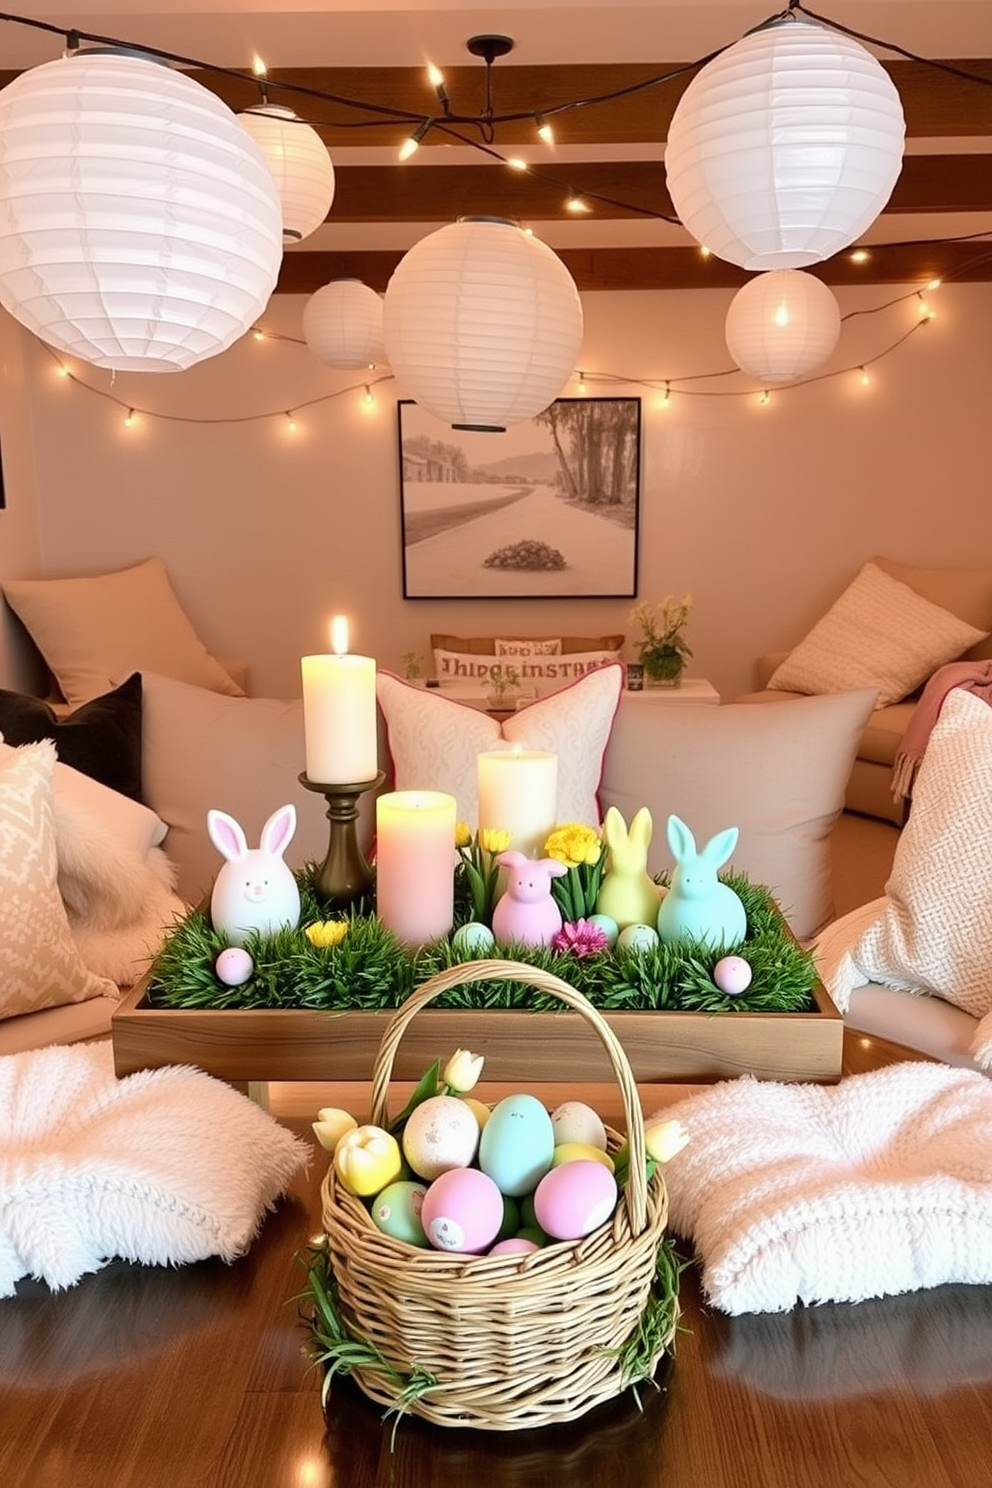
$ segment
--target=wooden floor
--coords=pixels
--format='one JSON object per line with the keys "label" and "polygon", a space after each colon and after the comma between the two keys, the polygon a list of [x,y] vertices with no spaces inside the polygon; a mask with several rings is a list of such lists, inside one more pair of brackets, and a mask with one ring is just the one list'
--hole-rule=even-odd
{"label": "wooden floor", "polygon": [[[732,1319],[705,1309],[691,1268],[683,1283],[684,1328],[675,1358],[637,1404],[625,1397],[572,1425],[506,1434],[444,1430],[405,1420],[392,1440],[378,1410],[347,1382],[335,1388],[324,1420],[295,1300],[304,1276],[295,1256],[318,1227],[322,1160],[316,1154],[310,1172],[268,1218],[250,1252],[231,1267],[211,1261],[175,1270],[114,1264],[59,1296],[37,1283],[22,1283],[16,1298],[0,1301],[0,1486],[10,1488],[563,1488],[658,1488],[986,1488],[992,1478],[992,1288],[954,1286],[853,1305],[834,1305]],[[342,1092],[277,1086],[273,1106],[313,1116],[316,1105]],[[884,1064],[900,1051],[848,1037],[848,1071]],[[658,1089],[643,1093],[646,1109],[654,1105]],[[281,1117],[306,1132],[305,1119]]]}

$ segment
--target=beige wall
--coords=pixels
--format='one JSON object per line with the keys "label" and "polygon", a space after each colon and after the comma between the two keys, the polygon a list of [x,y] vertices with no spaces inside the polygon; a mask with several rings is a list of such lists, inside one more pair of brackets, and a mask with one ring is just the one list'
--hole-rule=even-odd
{"label": "beige wall", "polygon": [[[156,552],[165,558],[177,589],[211,649],[249,661],[254,692],[298,694],[300,654],[325,648],[327,619],[339,610],[353,617],[353,647],[397,669],[405,650],[426,651],[429,631],[488,632],[627,630],[628,600],[406,602],[402,599],[395,397],[401,392],[391,381],[378,389],[375,410],[364,410],[360,390],[304,408],[307,402],[355,385],[356,375],[325,369],[294,341],[245,339],[228,353],[187,373],[120,377],[79,366],[93,393],[58,377],[49,352],[3,319],[3,434],[9,508],[0,517],[0,572],[67,574],[124,566]],[[704,373],[730,364],[721,333],[730,292],[588,295],[582,368],[616,375],[619,382],[589,390],[644,396],[640,594],[653,601],[667,592],[693,592],[693,671],[711,677],[726,698],[749,688],[756,654],[795,641],[871,553],[945,565],[992,566],[988,479],[992,441],[987,392],[992,378],[992,285],[945,287],[932,300],[939,317],[873,368],[874,386],[864,391],[854,374],[775,394],[766,409],[754,399],[706,396],[722,384],[695,383],[696,397],[674,397],[668,411],[634,379]],[[834,365],[845,366],[876,355],[915,323],[915,310],[903,303],[847,323]],[[298,338],[303,299],[276,297],[264,324]],[[896,286],[838,293],[844,311],[878,306],[901,293]],[[140,419],[131,431],[109,396],[177,419]],[[30,387],[29,410],[19,410],[18,345],[22,346]],[[277,416],[256,422],[183,422],[232,419],[271,411]],[[300,428],[293,436],[280,410],[296,409]],[[37,535],[33,525],[33,481],[40,493]]]}
{"label": "beige wall", "polygon": [[[31,431],[32,412],[25,379],[25,352],[29,339],[4,313],[0,311],[0,440],[7,505],[0,511],[0,578],[39,572],[41,556],[38,508],[35,496],[34,447]],[[4,606],[0,606],[0,687],[36,687],[42,675],[25,648],[17,623]]]}

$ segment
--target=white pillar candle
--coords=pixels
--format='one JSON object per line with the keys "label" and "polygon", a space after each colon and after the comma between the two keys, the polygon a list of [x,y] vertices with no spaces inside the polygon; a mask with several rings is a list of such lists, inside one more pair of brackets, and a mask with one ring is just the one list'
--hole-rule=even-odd
{"label": "white pillar candle", "polygon": [[554,753],[516,748],[482,753],[477,758],[479,818],[478,827],[511,832],[511,848],[530,856],[542,856],[545,841],[556,825],[558,756]]}
{"label": "white pillar candle", "polygon": [[339,615],[332,624],[333,654],[305,656],[301,660],[307,777],[316,784],[339,785],[356,784],[374,779],[378,770],[375,667],[373,658],[348,654],[347,620]]}
{"label": "white pillar candle", "polygon": [[451,795],[430,791],[401,791],[382,794],[376,802],[376,907],[379,920],[404,943],[417,947],[446,934],[452,929],[455,855],[456,799]]}

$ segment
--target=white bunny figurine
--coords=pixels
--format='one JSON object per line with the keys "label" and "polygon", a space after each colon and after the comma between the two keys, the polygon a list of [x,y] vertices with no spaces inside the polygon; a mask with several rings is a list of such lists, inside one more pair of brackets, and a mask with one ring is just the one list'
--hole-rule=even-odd
{"label": "white bunny figurine", "polygon": [[614,806],[607,809],[604,824],[604,833],[609,852],[608,866],[596,901],[596,912],[610,916],[621,929],[633,924],[655,925],[660,897],[658,887],[647,871],[647,857],[653,830],[651,814],[647,807],[640,808],[633,817],[629,830],[621,813]]}
{"label": "white bunny figurine", "polygon": [[728,886],[718,881],[717,870],[731,857],[740,835],[736,827],[727,828],[713,836],[698,853],[693,833],[676,815],[668,818],[667,836],[676,864],[669,891],[662,901],[656,918],[659,939],[670,942],[689,937],[705,942],[714,950],[728,950],[742,942],[747,934],[746,912],[739,896]]}
{"label": "white bunny figurine", "polygon": [[279,807],[263,825],[259,849],[249,849],[244,831],[235,819],[223,811],[211,809],[206,815],[209,839],[225,859],[213,886],[210,909],[214,929],[226,934],[233,945],[244,945],[251,932],[269,935],[282,928],[293,928],[298,924],[301,908],[299,891],[293,873],[281,858],[296,829],[296,809],[292,803]]}

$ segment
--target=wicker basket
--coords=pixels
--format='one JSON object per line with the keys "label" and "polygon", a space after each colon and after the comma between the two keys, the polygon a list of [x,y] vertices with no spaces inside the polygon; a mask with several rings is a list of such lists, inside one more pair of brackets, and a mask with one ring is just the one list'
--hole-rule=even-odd
{"label": "wicker basket", "polygon": [[[453,1256],[409,1247],[377,1230],[366,1207],[337,1183],[332,1164],[322,1187],[323,1217],[342,1321],[352,1337],[373,1345],[398,1373],[407,1377],[415,1365],[430,1372],[438,1382],[405,1408],[435,1424],[501,1430],[528,1428],[574,1419],[633,1384],[617,1354],[636,1329],[649,1299],[667,1214],[667,1194],[660,1174],[646,1178],[643,1118],[636,1086],[624,1051],[610,1027],[582,995],[554,975],[520,962],[468,962],[440,973],[418,988],[390,1020],[377,1055],[373,1077],[371,1122],[388,1127],[387,1100],[394,1055],[404,1031],[421,1008],[447,990],[467,982],[488,979],[512,980],[553,994],[588,1021],[605,1046],[621,1091],[630,1153],[630,1175],[612,1219],[581,1241],[556,1243],[524,1256]],[[352,1375],[370,1398],[393,1407],[398,1404],[396,1379],[372,1368],[354,1367]],[[677,1315],[673,1306],[670,1327],[639,1378],[650,1376],[674,1333]],[[625,1138],[608,1130],[609,1147],[615,1151]]]}

